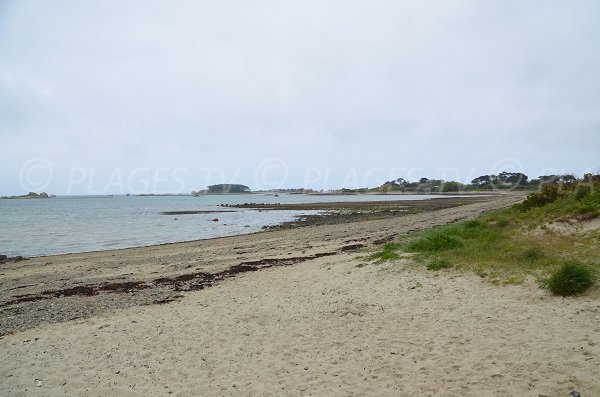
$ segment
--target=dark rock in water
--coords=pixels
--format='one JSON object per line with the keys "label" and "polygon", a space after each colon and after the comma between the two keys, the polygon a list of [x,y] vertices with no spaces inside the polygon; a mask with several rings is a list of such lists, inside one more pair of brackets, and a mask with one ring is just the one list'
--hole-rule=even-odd
{"label": "dark rock in water", "polygon": [[184,211],[168,211],[160,212],[161,215],[184,215],[205,214],[216,213],[231,212],[236,212],[232,210],[220,210],[214,211],[216,210],[204,211],[186,210]]}
{"label": "dark rock in water", "polygon": [[217,222],[220,220],[217,218],[212,219],[213,222]]}
{"label": "dark rock in water", "polygon": [[20,262],[26,260],[28,259],[22,256],[10,257],[9,257],[5,255],[0,255],[0,264],[15,262]]}

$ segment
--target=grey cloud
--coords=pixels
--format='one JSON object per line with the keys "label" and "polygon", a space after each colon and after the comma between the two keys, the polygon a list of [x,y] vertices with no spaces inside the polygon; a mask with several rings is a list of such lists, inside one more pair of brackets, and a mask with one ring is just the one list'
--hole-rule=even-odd
{"label": "grey cloud", "polygon": [[[327,187],[339,188],[352,168],[367,176],[371,168],[422,170],[426,176],[437,177],[447,168],[455,168],[464,180],[471,172],[486,171],[502,158],[517,158],[531,176],[551,167],[579,172],[600,167],[596,156],[600,148],[600,53],[597,49],[600,31],[596,20],[600,7],[596,1],[558,2],[516,1],[498,2],[457,0],[440,2],[355,1],[167,2],[16,1],[0,3],[0,136],[12,147],[0,174],[1,195],[19,192],[18,167],[33,157],[43,157],[57,165],[54,188],[61,194],[71,166],[94,166],[109,176],[115,167],[185,167],[191,179],[203,167],[222,167],[229,176],[241,169],[239,176],[252,185],[253,169],[266,158],[282,158],[290,170],[286,186],[301,186],[310,167],[334,170]],[[379,177],[365,177],[365,183],[376,183]]]}

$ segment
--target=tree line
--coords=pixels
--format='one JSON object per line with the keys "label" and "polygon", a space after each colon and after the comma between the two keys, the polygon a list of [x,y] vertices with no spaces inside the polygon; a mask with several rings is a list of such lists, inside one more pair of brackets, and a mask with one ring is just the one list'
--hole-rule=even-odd
{"label": "tree line", "polygon": [[[498,174],[494,174],[482,175],[475,178],[469,184],[465,184],[455,181],[447,181],[439,179],[429,179],[424,177],[412,182],[401,178],[386,182],[377,188],[371,189],[359,189],[363,191],[372,191],[391,192],[395,191],[408,192],[451,192],[481,190],[528,189],[534,189],[539,187],[544,184],[571,184],[580,181],[577,177],[571,174],[557,175],[546,175],[531,179],[523,173],[504,171]],[[590,174],[585,174],[583,180],[591,179],[597,176]]]}

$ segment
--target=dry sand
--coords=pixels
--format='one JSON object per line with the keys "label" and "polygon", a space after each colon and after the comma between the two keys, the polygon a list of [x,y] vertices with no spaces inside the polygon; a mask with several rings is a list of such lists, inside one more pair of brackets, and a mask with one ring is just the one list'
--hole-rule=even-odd
{"label": "dry sand", "polygon": [[[568,396],[573,387],[584,396],[600,396],[600,301],[589,296],[566,299],[551,297],[534,285],[496,287],[483,282],[477,276],[450,272],[432,273],[418,268],[407,259],[357,268],[356,254],[340,253],[288,266],[241,274],[200,291],[188,292],[180,300],[166,304],[113,309],[82,319],[40,326],[3,336],[0,340],[0,396],[80,395],[85,396],[131,395],[335,395],[458,396]],[[175,260],[160,273],[181,272],[191,257],[209,258],[203,266],[210,269],[210,256],[235,245],[248,252],[228,259],[236,263],[242,257],[284,256],[289,253],[338,249],[349,241],[349,235],[360,241],[367,232],[382,237],[416,227],[465,218],[495,206],[508,204],[504,202],[482,203],[390,220],[333,227],[304,228],[216,240],[201,242],[91,254],[66,255],[23,262],[20,267],[3,269],[2,282],[4,295],[8,284],[40,282],[45,274],[48,278],[46,286],[26,287],[33,291],[59,283],[71,273],[88,281],[120,277],[134,271],[142,279],[158,269],[170,254]],[[111,254],[119,256],[123,265],[88,274],[99,263],[110,263]],[[72,299],[100,300],[99,296],[80,298],[56,298],[44,303],[59,306]],[[312,248],[293,246],[307,239],[313,242]],[[33,307],[21,303],[18,307],[25,311]]]}

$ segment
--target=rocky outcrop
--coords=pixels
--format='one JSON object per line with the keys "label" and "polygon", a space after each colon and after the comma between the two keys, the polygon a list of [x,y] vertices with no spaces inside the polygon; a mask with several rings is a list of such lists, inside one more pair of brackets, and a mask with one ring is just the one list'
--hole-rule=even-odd
{"label": "rocky outcrop", "polygon": [[52,197],[45,192],[37,193],[33,192],[29,192],[27,195],[15,196],[4,196],[0,197],[0,198],[5,199],[46,199]]}
{"label": "rocky outcrop", "polygon": [[0,255],[0,264],[2,264],[14,262],[20,262],[26,260],[27,258],[20,256],[13,257],[9,257],[6,255]]}

